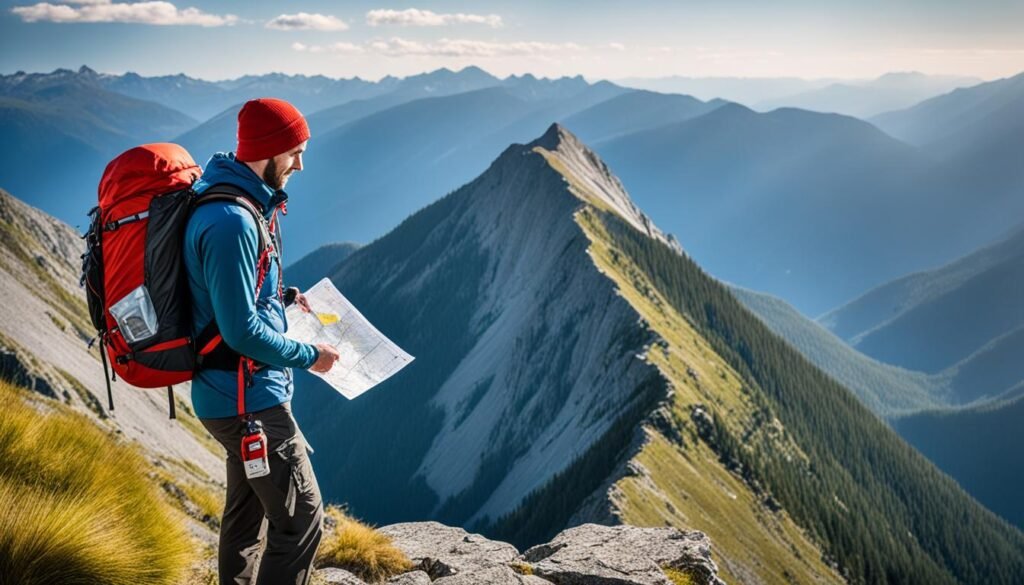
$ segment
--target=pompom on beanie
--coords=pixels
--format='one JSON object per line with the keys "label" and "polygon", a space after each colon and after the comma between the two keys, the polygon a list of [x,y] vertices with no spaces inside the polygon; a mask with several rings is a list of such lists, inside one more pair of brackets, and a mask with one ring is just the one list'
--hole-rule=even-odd
{"label": "pompom on beanie", "polygon": [[309,138],[310,134],[307,122],[298,109],[286,101],[273,98],[262,98],[247,101],[238,113],[238,125],[236,159],[243,162],[250,162],[268,159],[288,151]]}

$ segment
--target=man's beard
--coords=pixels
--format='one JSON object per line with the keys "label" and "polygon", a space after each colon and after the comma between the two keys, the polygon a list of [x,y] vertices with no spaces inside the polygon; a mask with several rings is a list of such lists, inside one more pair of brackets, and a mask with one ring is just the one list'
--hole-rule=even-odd
{"label": "man's beard", "polygon": [[267,185],[276,190],[282,189],[285,183],[286,178],[289,173],[290,172],[280,173],[275,159],[271,158],[263,171],[262,178]]}

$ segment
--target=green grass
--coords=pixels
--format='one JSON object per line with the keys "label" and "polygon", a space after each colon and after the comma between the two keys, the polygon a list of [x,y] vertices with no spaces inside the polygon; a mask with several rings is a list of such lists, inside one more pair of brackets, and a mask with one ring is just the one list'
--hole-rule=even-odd
{"label": "green grass", "polygon": [[54,402],[37,399],[8,383],[0,381],[0,398],[5,406],[0,422],[0,519],[0,585],[175,584],[190,561],[191,543],[175,514],[148,478],[151,467],[135,449],[119,443],[84,417]]}
{"label": "green grass", "polygon": [[763,420],[764,405],[743,388],[741,378],[713,349],[688,320],[673,308],[628,256],[616,250],[600,213],[586,208],[577,214],[577,221],[591,241],[590,254],[599,268],[616,283],[622,295],[663,340],[648,351],[646,357],[670,383],[674,391],[669,410],[675,426],[681,429],[684,446],[678,445],[652,428],[647,430],[649,439],[635,459],[649,472],[649,477],[628,476],[617,482],[615,503],[625,523],[642,526],[672,525],[681,529],[705,531],[711,539],[723,579],[734,583],[751,574],[764,583],[787,583],[786,575],[794,575],[801,582],[836,582],[842,579],[821,561],[822,553],[785,512],[770,513],[744,479],[728,469],[706,443],[699,440],[689,413],[696,404],[713,414],[731,435],[746,437],[748,442],[770,443],[773,449],[800,460],[806,457],[772,422]]}

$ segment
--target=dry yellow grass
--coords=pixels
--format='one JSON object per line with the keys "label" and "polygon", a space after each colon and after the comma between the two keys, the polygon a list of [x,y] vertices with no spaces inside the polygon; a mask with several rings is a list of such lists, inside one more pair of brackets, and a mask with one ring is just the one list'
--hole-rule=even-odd
{"label": "dry yellow grass", "polygon": [[155,584],[176,583],[189,560],[190,543],[181,525],[173,519],[167,504],[147,477],[149,465],[137,451],[100,430],[86,418],[48,401],[28,404],[29,394],[0,380],[0,400],[5,408],[0,420],[0,532],[0,585]]}
{"label": "dry yellow grass", "polygon": [[342,568],[369,582],[378,582],[394,575],[409,571],[413,568],[413,564],[400,550],[393,546],[389,538],[370,527],[348,516],[337,507],[328,507],[325,512],[334,528],[325,535],[318,552],[317,566]]}

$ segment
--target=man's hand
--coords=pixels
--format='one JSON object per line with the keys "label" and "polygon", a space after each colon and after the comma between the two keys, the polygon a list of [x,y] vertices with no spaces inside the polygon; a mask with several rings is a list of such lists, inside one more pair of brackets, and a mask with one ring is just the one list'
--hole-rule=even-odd
{"label": "man's hand", "polygon": [[295,295],[295,301],[301,309],[302,311],[308,313],[312,311],[305,296],[301,292]]}
{"label": "man's hand", "polygon": [[309,369],[314,372],[319,373],[327,373],[339,358],[340,356],[336,349],[332,346],[321,343],[316,345],[319,353],[318,359]]}

